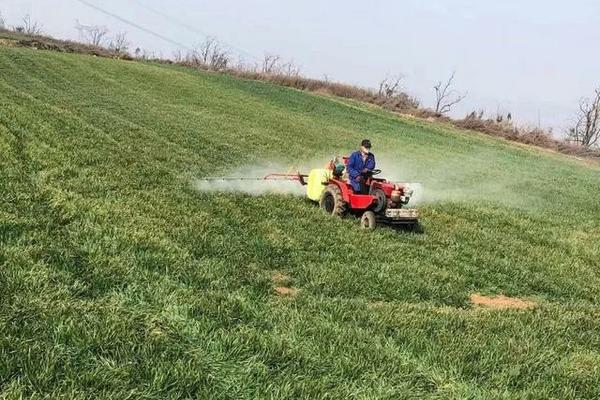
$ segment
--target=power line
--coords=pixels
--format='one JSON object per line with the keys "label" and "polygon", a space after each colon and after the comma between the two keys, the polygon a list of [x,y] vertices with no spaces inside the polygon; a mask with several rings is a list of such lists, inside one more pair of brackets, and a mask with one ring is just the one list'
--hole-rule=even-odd
{"label": "power line", "polygon": [[[141,1],[137,0],[130,0],[135,3],[141,7],[151,12],[171,21],[184,28],[192,32],[207,37],[205,38],[214,37],[214,36],[172,16],[145,4]],[[256,61],[260,61],[260,59],[254,55],[242,49],[224,41],[220,40],[219,41],[241,54],[248,56]]]}
{"label": "power line", "polygon": [[142,26],[136,23],[126,19],[118,15],[104,9],[89,2],[85,0],[74,0],[96,10],[102,13],[118,20],[126,24],[136,28],[142,31],[165,41],[176,46],[189,50],[193,50],[189,46],[176,41]]}
{"label": "power line", "polygon": [[[76,1],[124,23],[176,46],[183,48],[187,50],[193,50],[190,46],[183,44],[161,34],[153,31],[123,17],[98,6],[86,0],[74,0]],[[193,32],[201,35],[207,38],[212,36],[204,32],[171,16],[135,0],[132,1],[138,5],[183,27]],[[228,43],[221,41],[224,44],[241,54],[248,56],[256,61],[260,61],[260,59],[252,54],[242,49],[236,47]]]}

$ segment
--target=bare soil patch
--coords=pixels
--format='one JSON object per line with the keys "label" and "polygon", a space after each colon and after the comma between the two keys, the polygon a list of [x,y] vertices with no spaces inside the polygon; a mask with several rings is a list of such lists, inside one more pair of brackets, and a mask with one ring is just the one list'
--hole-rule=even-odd
{"label": "bare soil patch", "polygon": [[278,272],[277,272],[273,274],[271,278],[274,283],[278,284],[282,284],[287,283],[291,281],[291,277],[285,274]]}
{"label": "bare soil patch", "polygon": [[15,40],[3,39],[0,38],[0,46],[9,46],[14,47],[16,43],[16,41]]}
{"label": "bare soil patch", "polygon": [[384,301],[375,301],[373,302],[369,302],[368,305],[371,308],[375,308],[377,309],[385,307],[388,303]]}
{"label": "bare soil patch", "polygon": [[508,297],[503,295],[499,295],[491,297],[486,296],[478,294],[472,294],[470,297],[470,301],[474,306],[486,308],[502,310],[507,309],[530,309],[535,307],[536,303],[529,301],[517,298]]}
{"label": "bare soil patch", "polygon": [[299,290],[294,288],[279,286],[274,289],[277,295],[281,296],[290,297],[296,296]]}

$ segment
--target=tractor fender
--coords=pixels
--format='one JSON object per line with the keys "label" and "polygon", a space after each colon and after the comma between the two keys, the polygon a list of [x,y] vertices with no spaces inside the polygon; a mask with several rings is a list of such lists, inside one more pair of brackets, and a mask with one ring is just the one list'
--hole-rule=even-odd
{"label": "tractor fender", "polygon": [[371,208],[376,202],[376,198],[371,195],[355,194],[351,194],[349,203],[351,210],[366,210]]}
{"label": "tractor fender", "polygon": [[336,185],[340,188],[344,202],[349,203],[350,203],[350,197],[352,193],[350,189],[349,188],[347,183],[341,180],[335,179],[331,179],[331,183]]}
{"label": "tractor fender", "polygon": [[354,193],[348,183],[344,181],[336,179],[331,179],[330,184],[336,185],[340,190],[342,195],[343,201],[349,205],[350,209],[357,210],[362,210],[369,209],[373,205],[376,200],[373,196],[369,195],[357,194]]}

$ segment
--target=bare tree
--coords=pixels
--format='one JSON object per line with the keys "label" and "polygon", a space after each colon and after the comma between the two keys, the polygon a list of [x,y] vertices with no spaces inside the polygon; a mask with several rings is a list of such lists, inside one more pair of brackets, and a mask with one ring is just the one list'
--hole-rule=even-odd
{"label": "bare tree", "polygon": [[180,63],[186,60],[181,50],[177,50],[175,52],[174,50],[172,57],[173,59],[176,63]]}
{"label": "bare tree", "polygon": [[93,25],[84,25],[79,23],[79,21],[76,21],[76,25],[75,27],[79,33],[81,39],[90,44],[94,46],[100,47],[104,44],[106,37],[109,31],[105,26]]}
{"label": "bare tree", "polygon": [[466,115],[465,119],[468,120],[478,120],[482,121],[484,118],[485,112],[483,109],[478,111],[476,110],[474,110],[470,113]]}
{"label": "bare tree", "polygon": [[213,47],[213,50],[210,56],[209,65],[211,69],[219,71],[226,69],[230,63],[230,56],[228,52],[217,45],[217,46]]}
{"label": "bare tree", "polygon": [[[22,19],[23,24],[22,26],[17,28],[22,28],[21,32],[27,35],[40,35],[42,32],[42,26],[37,21],[33,21],[30,16],[31,15],[27,15]],[[19,31],[19,29],[16,30]]]}
{"label": "bare tree", "polygon": [[403,78],[400,74],[399,76],[392,77],[388,76],[380,82],[378,92],[378,96],[388,99],[391,99],[401,94],[401,82]]}
{"label": "bare tree", "polygon": [[434,86],[436,98],[435,112],[439,114],[444,114],[450,111],[454,105],[459,103],[467,97],[467,93],[462,94],[458,94],[452,87],[456,72],[454,71],[448,79],[448,80],[444,82],[440,81]]}
{"label": "bare tree", "polygon": [[258,69],[260,73],[267,74],[273,74],[284,75],[288,76],[295,77],[299,76],[301,71],[300,67],[293,61],[284,62],[281,56],[273,54],[265,54],[261,65]]}
{"label": "bare tree", "polygon": [[295,61],[289,61],[281,66],[280,71],[282,74],[293,77],[298,77],[300,74],[300,67],[293,62]]}
{"label": "bare tree", "polygon": [[269,54],[265,54],[264,58],[262,63],[261,72],[267,74],[272,74],[276,73],[280,70],[281,66],[281,58],[279,55]]}
{"label": "bare tree", "polygon": [[242,57],[238,57],[238,59],[233,69],[239,71],[251,72],[256,71],[257,67],[245,61]]}
{"label": "bare tree", "polygon": [[209,37],[195,49],[189,52],[186,58],[187,61],[195,65],[206,67],[210,69],[220,71],[228,68],[232,60],[230,53],[224,48],[220,44],[216,38]]}
{"label": "bare tree", "polygon": [[143,49],[139,47],[136,47],[133,54],[136,59],[143,60],[149,60],[155,58],[155,53],[150,51],[146,49]]}
{"label": "bare tree", "polygon": [[196,52],[198,60],[203,64],[208,65],[214,51],[218,46],[218,42],[216,38],[212,37],[207,37],[205,41],[200,45]]}
{"label": "bare tree", "polygon": [[586,98],[580,100],[577,115],[574,126],[570,128],[567,135],[569,139],[577,144],[587,148],[595,146],[598,142],[600,138],[600,88],[595,89],[595,93],[592,99]]}
{"label": "bare tree", "polygon": [[3,17],[1,11],[0,13],[0,29],[5,29],[5,21]]}
{"label": "bare tree", "polygon": [[118,53],[127,53],[129,49],[130,43],[127,38],[127,32],[122,32],[116,34],[111,40],[109,45],[109,49],[114,51]]}

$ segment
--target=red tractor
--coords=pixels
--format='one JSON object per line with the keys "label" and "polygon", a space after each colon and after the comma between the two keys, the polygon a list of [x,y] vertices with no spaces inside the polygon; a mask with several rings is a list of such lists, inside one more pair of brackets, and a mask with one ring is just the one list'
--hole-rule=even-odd
{"label": "red tractor", "polygon": [[349,214],[360,217],[361,226],[366,229],[374,229],[379,222],[391,225],[403,225],[413,228],[418,227],[419,213],[417,209],[405,208],[413,194],[413,190],[405,183],[396,183],[377,177],[381,171],[375,170],[368,174],[364,182],[364,192],[357,193],[349,183],[345,172],[348,158],[344,156],[342,164],[337,158],[329,163],[325,169],[312,169],[308,175],[298,173],[290,174],[271,173],[261,178],[247,177],[238,178],[228,177],[203,178],[202,181],[233,181],[258,180],[281,181],[296,181],[307,187],[306,193],[308,198],[319,203],[320,207],[328,214],[340,217]]}
{"label": "red tractor", "polygon": [[[328,181],[319,201],[320,207],[329,214],[337,216],[342,216],[349,214],[360,216],[361,227],[373,230],[378,223],[383,223],[393,225],[406,225],[415,228],[418,224],[418,209],[402,208],[408,204],[413,192],[407,184],[394,183],[382,178],[377,177],[382,170],[373,170],[366,178],[364,185],[366,189],[364,193],[356,193],[353,188],[344,177],[343,170],[334,166],[331,177]],[[347,158],[344,156],[344,164],[347,164]]]}
{"label": "red tractor", "polygon": [[419,213],[417,209],[405,208],[414,192],[407,184],[391,182],[385,179],[376,177],[382,172],[374,169],[367,177],[363,185],[366,189],[364,193],[356,193],[353,188],[347,181],[345,170],[347,162],[347,157],[343,157],[344,163],[340,163],[335,160],[330,163],[326,169],[316,169],[311,171],[309,175],[295,174],[274,174],[268,175],[263,179],[272,180],[278,180],[282,179],[299,181],[303,185],[307,185],[307,195],[312,201],[317,201],[322,209],[328,214],[341,217],[349,214],[360,217],[361,226],[366,229],[374,229],[378,223],[384,223],[390,225],[404,225],[411,228],[416,228],[418,224]]}

